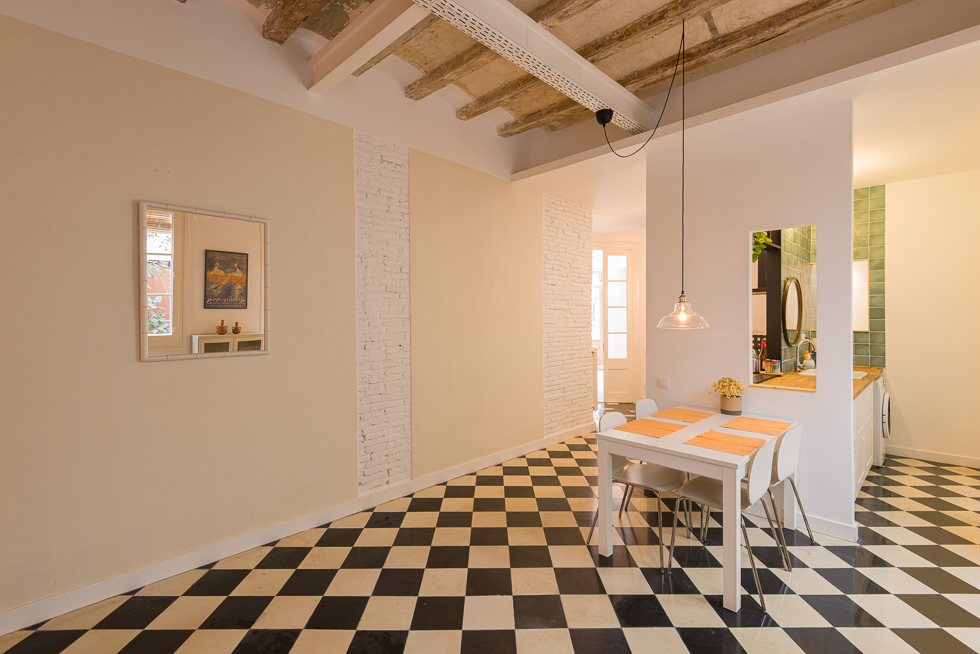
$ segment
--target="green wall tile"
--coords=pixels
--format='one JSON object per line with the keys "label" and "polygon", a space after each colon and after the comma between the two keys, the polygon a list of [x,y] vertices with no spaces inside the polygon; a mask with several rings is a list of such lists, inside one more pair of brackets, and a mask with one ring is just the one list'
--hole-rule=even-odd
{"label": "green wall tile", "polygon": [[854,189],[854,198],[855,200],[868,198],[870,195],[870,187],[864,187],[866,188]]}
{"label": "green wall tile", "polygon": [[869,246],[885,246],[885,234],[875,234],[869,236]]}
{"label": "green wall tile", "polygon": [[883,344],[872,344],[870,350],[871,356],[885,356],[885,350],[886,346]]}
{"label": "green wall tile", "polygon": [[869,296],[870,307],[885,307],[885,296]]}
{"label": "green wall tile", "polygon": [[870,249],[869,254],[869,258],[878,258],[885,259],[885,246],[875,246]]}
{"label": "green wall tile", "polygon": [[854,224],[854,237],[858,236],[867,235],[870,233],[870,225],[866,223],[862,224]]}
{"label": "green wall tile", "polygon": [[854,355],[866,355],[870,356],[870,346],[866,344],[854,344]]}
{"label": "green wall tile", "polygon": [[868,322],[870,322],[870,329],[872,333],[877,332],[885,332],[885,320],[872,319]]}
{"label": "green wall tile", "polygon": [[886,342],[885,337],[885,332],[870,332],[870,342],[873,344],[883,344]]}
{"label": "green wall tile", "polygon": [[885,295],[885,283],[873,283],[869,285],[869,295]]}
{"label": "green wall tile", "polygon": [[870,222],[870,215],[868,211],[863,211],[859,212],[854,212],[854,224],[866,223]]}
{"label": "green wall tile", "polygon": [[854,360],[854,366],[869,367],[870,365],[870,356],[866,355],[855,355]]}
{"label": "green wall tile", "polygon": [[869,314],[870,312],[870,320],[885,320],[885,307],[880,308],[871,308]]}
{"label": "green wall tile", "polygon": [[877,224],[878,229],[877,232],[874,226],[872,228],[872,233],[884,233],[884,228],[885,214],[884,210],[877,210],[869,212],[869,219],[872,224]]}
{"label": "green wall tile", "polygon": [[885,282],[885,275],[884,271],[871,271],[869,274],[869,283],[881,283]]}
{"label": "green wall tile", "polygon": [[880,209],[885,209],[885,197],[875,197],[870,199],[869,204],[869,208],[873,210]]}
{"label": "green wall tile", "polygon": [[864,212],[869,210],[870,206],[870,202],[866,198],[861,200],[855,200],[853,208],[854,212]]}
{"label": "green wall tile", "polygon": [[854,248],[865,248],[870,245],[869,240],[870,236],[855,236],[853,240],[854,240],[853,245]]}
{"label": "green wall tile", "polygon": [[869,258],[869,248],[866,247],[862,248],[855,247],[853,250],[853,260],[857,261],[860,260],[864,260]]}
{"label": "green wall tile", "polygon": [[869,270],[877,272],[885,270],[885,259],[874,259],[869,261]]}
{"label": "green wall tile", "polygon": [[885,196],[886,192],[886,189],[885,185],[880,185],[876,186],[873,186],[869,189],[871,197]]}
{"label": "green wall tile", "polygon": [[869,332],[855,331],[857,332],[853,332],[853,344],[866,344],[870,342],[870,336]]}
{"label": "green wall tile", "polygon": [[882,368],[886,367],[886,361],[885,357],[870,357],[870,367],[877,367]]}

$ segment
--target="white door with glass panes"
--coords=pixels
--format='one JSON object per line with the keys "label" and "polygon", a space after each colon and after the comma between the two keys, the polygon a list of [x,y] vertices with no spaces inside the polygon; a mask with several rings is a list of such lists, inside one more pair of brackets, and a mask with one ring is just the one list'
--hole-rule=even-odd
{"label": "white door with glass panes", "polygon": [[637,346],[631,326],[634,321],[635,304],[633,254],[631,250],[605,249],[603,253],[603,315],[602,326],[604,349],[603,347],[604,402],[627,403],[635,401],[636,395],[633,385],[635,356],[632,350]]}

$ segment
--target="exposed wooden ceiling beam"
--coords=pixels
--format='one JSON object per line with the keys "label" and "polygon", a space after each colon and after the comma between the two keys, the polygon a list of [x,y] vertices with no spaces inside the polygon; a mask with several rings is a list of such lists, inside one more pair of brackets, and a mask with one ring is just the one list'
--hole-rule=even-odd
{"label": "exposed wooden ceiling beam", "polygon": [[[700,44],[686,50],[686,68],[688,72],[710,65],[771,40],[865,1],[861,0],[807,0],[798,5],[738,30]],[[572,100],[566,99],[498,126],[498,135],[505,137],[516,135],[569,117],[582,110],[579,104]],[[667,80],[671,77],[676,60],[675,55],[619,78],[618,82],[633,93],[637,93]]]}
{"label": "exposed wooden ceiling beam", "polygon": [[327,0],[281,0],[267,17],[263,25],[262,36],[266,39],[282,45],[300,26],[315,11],[325,4]]}
{"label": "exposed wooden ceiling beam", "polygon": [[[419,100],[457,81],[497,59],[498,55],[480,43],[477,43],[458,55],[432,69],[406,87],[406,97],[415,100]],[[529,17],[544,27],[550,29],[578,13],[584,11],[600,0],[548,0],[530,12]]]}
{"label": "exposed wooden ceiling beam", "polygon": [[[731,0],[676,0],[609,34],[603,36],[577,49],[577,53],[593,63],[603,60],[636,44],[643,40],[647,40],[678,26],[684,21],[689,20]],[[501,86],[475,99],[457,110],[457,119],[468,120],[507,103],[528,92],[543,88],[544,84],[531,75],[527,75]]]}
{"label": "exposed wooden ceiling beam", "polygon": [[409,30],[396,39],[370,60],[352,73],[353,76],[358,77],[376,65],[412,40],[431,26],[440,20],[437,16],[430,14]]}
{"label": "exposed wooden ceiling beam", "polygon": [[411,0],[375,0],[310,60],[314,75],[314,81],[309,91],[323,95],[372,59],[411,28],[430,15],[428,11]]}

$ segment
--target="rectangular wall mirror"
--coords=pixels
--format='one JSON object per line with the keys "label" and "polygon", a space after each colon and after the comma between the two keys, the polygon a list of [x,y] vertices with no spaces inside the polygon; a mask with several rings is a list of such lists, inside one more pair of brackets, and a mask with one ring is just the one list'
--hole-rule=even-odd
{"label": "rectangular wall mirror", "polygon": [[817,370],[816,301],[816,225],[796,227],[752,233],[751,296],[751,339],[754,385],[788,390],[815,391]]}
{"label": "rectangular wall mirror", "polygon": [[150,202],[140,202],[139,233],[140,342],[142,362],[267,354],[269,345],[269,224],[265,219]]}

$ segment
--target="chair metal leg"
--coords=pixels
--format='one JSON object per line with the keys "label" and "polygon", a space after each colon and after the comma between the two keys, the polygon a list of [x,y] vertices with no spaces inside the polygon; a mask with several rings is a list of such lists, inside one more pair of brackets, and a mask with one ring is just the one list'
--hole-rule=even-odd
{"label": "chair metal leg", "polygon": [[673,514],[673,521],[672,534],[666,571],[668,575],[671,574],[671,568],[675,544],[677,529],[677,519],[680,509],[680,505],[683,500],[679,498],[676,505]]}
{"label": "chair metal leg", "polygon": [[784,568],[788,571],[792,571],[792,567],[790,555],[783,528],[783,523],[779,517],[774,496],[770,487],[767,492],[769,496],[776,525],[774,529],[774,535],[778,534],[777,545],[782,548],[785,555],[784,560],[785,565]]}
{"label": "chair metal leg", "polygon": [[689,538],[694,539],[692,530],[692,526],[691,511],[692,503],[689,499],[687,503],[686,516],[686,530]]}
{"label": "chair metal leg", "polygon": [[627,484],[624,489],[624,497],[619,512],[619,517],[622,517],[623,512],[625,508],[628,504],[630,500],[634,487]]}
{"label": "chair metal leg", "polygon": [[701,525],[700,529],[701,541],[703,545],[706,543],[706,529],[708,513],[708,509],[707,505],[702,505],[701,518]]}
{"label": "chair metal leg", "polygon": [[[763,507],[768,521],[773,534],[773,538],[780,553],[783,564],[784,570],[791,571],[792,569],[788,553],[783,544],[779,533],[778,522],[774,523],[770,510],[763,497],[759,499]],[[773,503],[773,510],[775,510],[775,506]]]}
{"label": "chair metal leg", "polygon": [[756,566],[754,555],[752,552],[747,530],[744,521],[741,517],[741,526],[746,547],[750,555],[750,560],[760,602],[760,604],[764,612],[767,612],[763,593]]}
{"label": "chair metal leg", "polygon": [[803,506],[793,477],[787,477],[791,484],[805,522],[810,540],[812,544],[816,545],[816,543],[811,530],[805,510]]}
{"label": "chair metal leg", "polygon": [[659,491],[653,490],[654,493],[657,499],[658,519],[658,535],[660,559],[660,571],[664,572],[664,545],[662,521],[662,498]]}
{"label": "chair metal leg", "polygon": [[587,547],[591,541],[594,531],[597,525],[598,517],[598,509],[592,523],[586,542]]}

